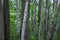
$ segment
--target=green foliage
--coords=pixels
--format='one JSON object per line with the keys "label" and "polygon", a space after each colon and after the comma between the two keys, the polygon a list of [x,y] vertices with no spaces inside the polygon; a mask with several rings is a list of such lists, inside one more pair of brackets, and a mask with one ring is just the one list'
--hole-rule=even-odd
{"label": "green foliage", "polygon": [[[15,2],[13,2],[11,1],[9,2],[10,3],[10,40],[18,40],[19,36],[16,30],[16,13],[15,12],[16,12]],[[30,36],[30,40],[35,40],[35,37],[34,37],[35,35],[34,35],[34,29],[33,29],[34,27],[33,27],[33,20],[32,17],[33,17],[34,11],[32,11],[32,10],[34,10],[34,6],[32,2],[30,6],[31,14],[30,14],[30,35],[29,36]],[[45,17],[45,6],[46,6],[46,3],[45,3],[46,1],[44,0],[44,8],[42,7],[42,13],[41,16],[42,18],[41,18],[41,22],[43,22]],[[58,14],[59,14],[60,8],[58,7],[58,10],[56,15],[56,20],[55,20],[57,24]],[[58,34],[56,35],[56,40],[60,40],[60,33],[58,32]],[[50,9],[51,10],[49,14],[49,18],[50,18],[49,21],[50,21],[52,15],[52,9]],[[43,34],[43,31],[41,31],[41,40],[43,40],[43,35],[42,35]],[[36,13],[36,20],[38,20],[37,16],[38,17],[38,9]],[[52,7],[52,5],[51,2],[49,2],[49,6]],[[40,26],[43,27],[43,26]],[[37,8],[36,8],[37,9]]]}
{"label": "green foliage", "polygon": [[17,40],[18,35],[16,31],[16,21],[15,23],[16,18],[14,13],[11,13],[10,16],[10,40]]}

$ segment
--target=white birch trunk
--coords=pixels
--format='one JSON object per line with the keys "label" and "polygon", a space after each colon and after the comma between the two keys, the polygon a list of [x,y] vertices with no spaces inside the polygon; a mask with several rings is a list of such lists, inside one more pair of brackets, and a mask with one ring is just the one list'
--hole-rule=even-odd
{"label": "white birch trunk", "polygon": [[28,0],[26,0],[25,8],[24,13],[23,22],[22,29],[21,36],[21,40],[24,40],[25,34],[26,23],[28,11],[28,4],[29,4]]}

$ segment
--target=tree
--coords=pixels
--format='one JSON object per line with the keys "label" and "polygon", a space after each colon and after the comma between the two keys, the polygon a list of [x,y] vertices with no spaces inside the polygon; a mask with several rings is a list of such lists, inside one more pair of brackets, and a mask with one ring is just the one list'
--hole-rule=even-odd
{"label": "tree", "polygon": [[38,35],[38,40],[40,40],[40,30],[41,32],[40,27],[41,29],[40,25],[41,21],[40,23],[41,19],[41,12],[42,0],[39,0],[38,9],[38,26],[37,24],[38,29],[38,33],[37,37]]}
{"label": "tree", "polygon": [[50,25],[50,29],[48,35],[48,40],[53,40],[53,35],[55,26],[55,22],[56,10],[57,5],[55,4],[57,4],[57,0],[53,0],[53,13]]}
{"label": "tree", "polygon": [[[20,18],[19,7],[19,0],[16,0],[16,26],[18,35],[20,35]],[[20,38],[20,36],[18,37]],[[19,40],[20,40],[21,39],[19,39]]]}
{"label": "tree", "polygon": [[4,28],[3,17],[3,6],[2,2],[4,1],[0,0],[0,40],[4,40]]}
{"label": "tree", "polygon": [[26,0],[25,8],[24,13],[23,21],[22,28],[21,36],[21,40],[29,40],[29,37],[28,39],[29,35],[29,24],[28,26],[29,22],[29,12],[30,4],[30,0]]}
{"label": "tree", "polygon": [[34,0],[34,12],[33,16],[34,24],[34,33],[36,33],[36,0]]}
{"label": "tree", "polygon": [[50,1],[46,0],[46,3],[45,14],[44,26],[44,35],[43,33],[44,37],[44,40],[47,40],[47,35],[48,31],[49,19],[49,2]]}
{"label": "tree", "polygon": [[58,30],[59,26],[58,28],[60,20],[60,14],[59,14],[57,23],[55,29],[53,36],[53,40],[57,39],[56,38],[56,37]]}
{"label": "tree", "polygon": [[34,9],[33,12],[34,10],[33,15],[33,19],[34,31],[35,39],[36,37],[36,0],[33,1],[34,5]]}
{"label": "tree", "polygon": [[16,24],[17,32],[19,32],[20,23],[20,19],[19,10],[19,0],[16,0]]}
{"label": "tree", "polygon": [[[58,15],[57,17],[58,17],[55,29],[53,37],[53,40],[59,39],[55,36],[58,34],[59,36],[59,33],[57,33],[59,30],[60,18],[60,11],[58,10],[60,10],[59,6],[60,8],[60,3],[58,3],[57,7],[58,6],[57,10],[58,12],[57,11]],[[59,2],[59,0],[57,1]]]}
{"label": "tree", "polygon": [[21,22],[20,33],[20,40],[21,40],[21,34],[22,28],[23,20],[24,12],[26,0],[21,0]]}
{"label": "tree", "polygon": [[4,35],[5,39],[4,37],[5,40],[10,40],[10,16],[9,12],[10,14],[9,9],[9,0],[3,0],[3,10],[4,22]]}

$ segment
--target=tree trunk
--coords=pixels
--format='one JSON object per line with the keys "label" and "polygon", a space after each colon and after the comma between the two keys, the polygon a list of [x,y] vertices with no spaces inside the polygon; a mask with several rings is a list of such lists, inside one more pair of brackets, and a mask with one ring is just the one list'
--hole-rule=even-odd
{"label": "tree trunk", "polygon": [[[19,0],[15,0],[16,4],[16,29],[19,36],[20,34],[20,18],[19,7]],[[20,40],[20,35],[19,38],[16,40]]]}
{"label": "tree trunk", "polygon": [[34,13],[33,17],[34,23],[34,33],[36,33],[36,0],[34,0]]}
{"label": "tree trunk", "polygon": [[45,15],[44,26],[44,40],[47,40],[47,34],[48,30],[49,20],[49,2],[50,1],[46,0],[46,4]]}
{"label": "tree trunk", "polygon": [[53,40],[55,40],[56,35],[58,30],[58,28],[60,21],[60,14],[59,14],[57,23],[55,29],[55,31],[53,36]]}
{"label": "tree trunk", "polygon": [[22,28],[23,20],[24,12],[26,0],[21,0],[21,22],[20,33],[20,40],[21,40],[21,34]]}
{"label": "tree trunk", "polygon": [[53,37],[53,40],[55,40],[56,39],[56,35],[59,33],[57,33],[59,28],[60,20],[60,11],[59,13],[60,8],[60,4],[58,4],[59,6],[58,7],[58,11],[59,15],[58,13],[58,18],[55,29]]}
{"label": "tree trunk", "polygon": [[33,19],[34,31],[34,35],[36,39],[36,0],[33,1],[34,5],[34,10],[32,11],[34,11],[33,15]]}
{"label": "tree trunk", "polygon": [[41,12],[42,0],[39,0],[38,9],[38,23],[37,28],[38,26],[38,32],[37,37],[38,35],[38,40],[40,40],[40,30],[41,32],[40,28],[41,29],[40,25],[41,17]]}
{"label": "tree trunk", "polygon": [[53,0],[53,13],[50,25],[50,29],[48,35],[48,40],[53,40],[53,36],[55,25],[55,20],[56,12],[57,4],[57,0]]}
{"label": "tree trunk", "polygon": [[0,40],[4,40],[4,28],[3,17],[3,6],[2,2],[4,1],[0,0]]}
{"label": "tree trunk", "polygon": [[29,23],[30,11],[30,0],[28,0],[29,4],[28,2],[28,10],[27,14],[28,12],[27,17],[26,23],[26,27],[25,30],[26,28],[25,33],[25,40],[29,40],[29,34],[30,30]]}
{"label": "tree trunk", "polygon": [[5,40],[10,40],[10,19],[9,8],[9,0],[3,0],[3,7],[4,11],[3,9],[4,16],[3,14],[4,18],[4,34]]}
{"label": "tree trunk", "polygon": [[19,32],[20,28],[19,30],[20,26],[20,18],[19,7],[19,0],[16,0],[16,26],[18,34]]}
{"label": "tree trunk", "polygon": [[[25,4],[24,17],[23,17],[23,25],[22,25],[21,40],[29,40],[29,38],[28,38],[29,35],[28,35],[29,34],[29,27],[27,23],[29,23],[29,20],[26,20],[29,19],[29,8],[30,6],[29,6],[30,5],[30,0],[26,0],[26,4]],[[27,33],[28,33],[28,34]]]}

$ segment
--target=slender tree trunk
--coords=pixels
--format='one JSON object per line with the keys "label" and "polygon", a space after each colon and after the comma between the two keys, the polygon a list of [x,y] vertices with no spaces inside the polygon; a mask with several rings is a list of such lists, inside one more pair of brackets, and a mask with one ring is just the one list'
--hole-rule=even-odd
{"label": "slender tree trunk", "polygon": [[[29,34],[28,36],[29,32],[29,27],[27,23],[28,23],[30,22],[26,20],[29,18],[29,14],[28,16],[29,12],[29,8],[30,0],[26,0],[25,8],[24,13],[23,22],[21,35],[21,40],[30,40],[28,38]],[[28,33],[28,34],[27,35],[27,33]]]}
{"label": "slender tree trunk", "polygon": [[33,15],[33,19],[34,31],[34,35],[36,39],[36,0],[33,1],[34,5],[34,10],[32,11],[34,11]]}
{"label": "slender tree trunk", "polygon": [[55,29],[55,31],[53,36],[53,40],[55,40],[56,35],[58,30],[58,28],[60,21],[60,14],[59,14],[57,23]]}
{"label": "slender tree trunk", "polygon": [[49,20],[49,7],[48,3],[49,5],[49,0],[46,0],[46,6],[45,15],[44,26],[44,40],[47,40],[47,34],[48,30]]}
{"label": "slender tree trunk", "polygon": [[33,19],[34,21],[33,20],[34,24],[34,33],[36,33],[36,0],[34,0],[34,10]]}
{"label": "slender tree trunk", "polygon": [[55,22],[56,10],[57,4],[56,6],[57,0],[53,0],[53,13],[50,25],[50,29],[48,35],[48,40],[53,40],[53,35],[55,26]]}
{"label": "slender tree trunk", "polygon": [[[58,18],[55,29],[53,37],[53,40],[57,39],[56,38],[56,37],[59,27],[60,22],[60,12],[57,12],[59,13],[58,16]],[[59,11],[60,9],[60,5],[59,3],[58,10]]]}
{"label": "slender tree trunk", "polygon": [[20,33],[20,40],[21,40],[21,34],[22,28],[23,20],[24,12],[26,0],[21,0],[21,22]]}
{"label": "slender tree trunk", "polygon": [[[34,9],[31,9],[31,16],[32,14],[31,20],[33,24],[33,34],[34,32]],[[32,5],[34,5],[34,0],[31,0]]]}
{"label": "slender tree trunk", "polygon": [[[19,8],[19,0],[15,0],[16,4],[16,26],[17,30],[16,28],[18,35],[20,35],[20,17]],[[17,40],[20,40],[20,36],[19,37]]]}
{"label": "slender tree trunk", "polygon": [[10,19],[9,8],[9,0],[3,0],[3,5],[4,11],[3,9],[4,17],[4,30],[5,40],[10,40]]}
{"label": "slender tree trunk", "polygon": [[19,32],[20,28],[19,30],[20,26],[20,18],[19,7],[19,0],[16,0],[16,26],[18,34]]}
{"label": "slender tree trunk", "polygon": [[27,17],[26,23],[26,27],[25,30],[26,28],[25,33],[25,40],[29,40],[29,34],[30,30],[29,23],[30,11],[30,0],[28,0],[29,4],[28,2],[28,10],[27,14],[28,12]]}
{"label": "slender tree trunk", "polygon": [[0,40],[4,40],[4,28],[3,17],[3,3],[2,2],[4,1],[0,0]]}
{"label": "slender tree trunk", "polygon": [[40,30],[41,32],[40,28],[41,29],[40,25],[41,17],[41,12],[42,0],[39,0],[38,9],[38,26],[37,24],[38,28],[38,33],[37,37],[38,35],[38,40],[40,40]]}

